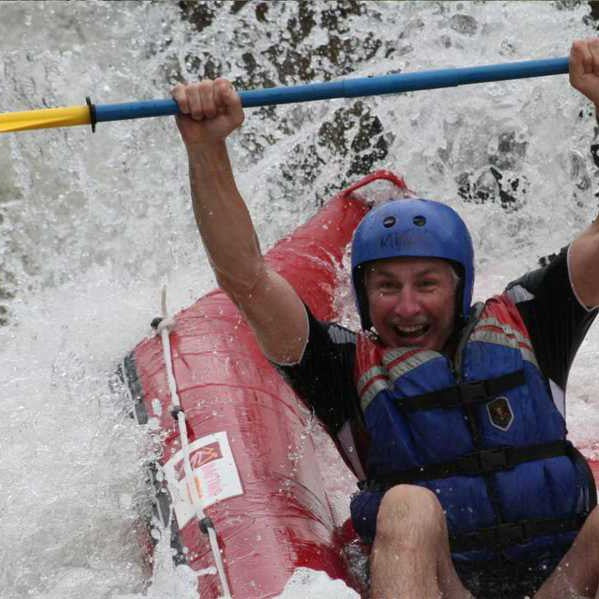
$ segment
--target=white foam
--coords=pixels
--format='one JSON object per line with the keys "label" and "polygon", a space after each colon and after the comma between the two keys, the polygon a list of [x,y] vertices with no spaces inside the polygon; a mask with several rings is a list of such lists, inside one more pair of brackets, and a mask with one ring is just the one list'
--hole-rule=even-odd
{"label": "white foam", "polygon": [[[4,416],[0,420],[0,587],[5,599],[105,597],[114,599],[192,597],[196,593],[193,575],[185,568],[173,568],[168,543],[159,543],[153,579],[146,579],[139,548],[140,512],[148,514],[151,491],[144,482],[143,465],[154,451],[143,428],[136,425],[106,382],[120,358],[150,331],[149,323],[159,312],[160,287],[168,283],[170,310],[183,308],[215,284],[199,241],[190,205],[184,152],[171,118],[99,125],[95,136],[86,127],[22,133],[0,137],[0,289],[15,289],[16,299],[8,302],[10,326],[0,328],[0,394]],[[462,212],[474,231],[478,270],[475,294],[479,298],[501,290],[506,283],[573,238],[596,215],[597,170],[588,151],[595,125],[586,101],[569,88],[565,76],[367,99],[380,120],[388,141],[388,156],[375,165],[406,174],[408,185],[423,194],[444,199]],[[97,103],[168,97],[168,79],[177,70],[190,77],[189,58],[210,51],[232,75],[244,69],[242,56],[251,49],[258,60],[266,60],[272,40],[297,9],[297,3],[271,3],[266,24],[255,21],[256,3],[249,2],[238,14],[222,9],[213,24],[198,34],[170,3],[4,2],[0,21],[1,111],[82,103],[87,94]],[[556,3],[407,3],[370,3],[367,13],[350,18],[350,34],[362,41],[370,31],[397,54],[354,62],[355,76],[447,66],[459,66],[566,55],[571,40],[594,32],[583,20],[587,4],[558,11]],[[231,139],[233,162],[264,248],[314,213],[326,189],[336,189],[358,152],[341,155],[324,146],[312,149],[323,123],[353,100],[278,107],[273,121],[258,111],[248,111],[244,131]],[[498,203],[465,203],[457,197],[456,175],[467,171],[484,183],[490,154],[497,154],[500,135],[511,135],[526,146],[526,154],[504,169],[504,176],[518,177],[528,194],[517,196],[522,209],[506,212]],[[597,406],[599,327],[593,327],[571,371],[567,409],[571,437],[580,442],[596,441],[599,419]],[[300,571],[285,591],[303,596],[356,596],[321,573]],[[327,476],[337,520],[347,518],[347,498],[354,488],[352,477]],[[286,169],[311,158],[316,151],[323,162],[310,179],[297,165],[290,182]],[[318,23],[303,44],[326,43],[332,33]],[[471,16],[477,25],[473,34],[456,31],[456,14]],[[344,472],[328,441],[316,441],[328,445],[325,472]],[[349,293],[341,298],[346,318],[356,325]],[[313,54],[315,68],[326,68],[328,58]],[[317,24],[329,3],[314,4]],[[248,142],[250,133],[264,148],[260,154]],[[288,129],[277,126],[288,117]]]}
{"label": "white foam", "polygon": [[304,599],[309,596],[312,599],[329,599],[334,596],[337,599],[356,599],[360,597],[356,591],[350,588],[341,580],[333,580],[321,571],[317,571],[307,568],[298,568],[293,574],[278,599]]}

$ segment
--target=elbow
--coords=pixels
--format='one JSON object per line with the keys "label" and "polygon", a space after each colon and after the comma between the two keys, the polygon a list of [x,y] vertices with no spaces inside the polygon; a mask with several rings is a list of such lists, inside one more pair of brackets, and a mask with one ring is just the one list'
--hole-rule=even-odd
{"label": "elbow", "polygon": [[599,233],[593,225],[594,230],[587,231],[572,243],[568,255],[568,271],[573,292],[580,304],[588,310],[596,308],[599,304]]}
{"label": "elbow", "polygon": [[242,308],[247,301],[251,301],[256,289],[267,279],[267,265],[261,257],[258,261],[249,268],[232,273],[216,268],[214,270],[218,286],[223,290],[238,307]]}

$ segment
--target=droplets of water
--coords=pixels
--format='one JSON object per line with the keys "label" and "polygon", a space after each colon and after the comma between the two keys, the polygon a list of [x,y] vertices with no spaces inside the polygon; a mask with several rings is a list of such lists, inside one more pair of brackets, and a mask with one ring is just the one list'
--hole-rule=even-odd
{"label": "droplets of water", "polygon": [[[0,426],[0,502],[6,507],[0,528],[0,586],[7,598],[92,596],[118,599],[195,597],[195,577],[186,567],[173,568],[168,533],[155,528],[157,540],[153,578],[146,579],[137,534],[152,490],[144,484],[143,464],[156,452],[105,383],[121,357],[148,332],[147,325],[159,307],[159,287],[167,279],[173,306],[179,309],[213,286],[214,280],[197,236],[190,206],[185,155],[170,118],[100,125],[95,135],[85,128],[15,134],[0,138],[0,337],[4,417]],[[233,162],[264,248],[308,218],[326,198],[370,169],[386,167],[406,175],[408,185],[423,195],[444,200],[459,209],[473,229],[478,257],[477,297],[488,296],[569,240],[596,216],[597,154],[589,153],[594,127],[592,108],[569,88],[565,76],[360,100],[335,101],[248,111],[245,125],[230,141]],[[86,94],[99,103],[166,97],[173,82],[222,73],[243,88],[327,79],[565,55],[571,39],[593,31],[582,21],[589,9],[584,3],[559,8],[551,3],[243,3],[185,3],[187,12],[171,3],[22,3],[3,3],[0,52],[3,76],[2,111],[83,103]],[[569,429],[593,454],[599,425],[594,394],[599,337],[594,328],[570,378]],[[313,438],[338,522],[345,520],[355,480],[340,467],[329,438],[309,421],[301,444]],[[342,596],[346,590],[316,574],[300,574],[298,585],[286,590],[299,596]],[[346,267],[339,302],[345,324],[358,328]],[[305,452],[300,444],[281,457],[285,466],[296,468]]]}
{"label": "droplets of water", "polygon": [[319,572],[305,568],[298,568],[289,581],[278,599],[305,599],[307,590],[309,589],[310,599],[329,599],[334,596],[337,599],[358,599],[359,595],[354,590],[349,588],[342,580],[332,580],[323,572]]}

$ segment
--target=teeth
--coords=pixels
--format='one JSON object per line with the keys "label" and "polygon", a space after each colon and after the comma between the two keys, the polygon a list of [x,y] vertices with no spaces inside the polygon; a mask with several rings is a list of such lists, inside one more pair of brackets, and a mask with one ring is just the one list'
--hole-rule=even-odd
{"label": "teeth", "polygon": [[397,327],[398,331],[403,334],[409,334],[407,335],[413,334],[417,332],[424,332],[426,325],[414,325],[416,326],[406,327]]}

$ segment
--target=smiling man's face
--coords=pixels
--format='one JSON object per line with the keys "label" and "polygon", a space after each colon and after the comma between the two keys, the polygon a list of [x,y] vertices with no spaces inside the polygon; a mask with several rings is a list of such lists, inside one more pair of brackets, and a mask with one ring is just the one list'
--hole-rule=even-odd
{"label": "smiling man's face", "polygon": [[366,266],[365,285],[371,321],[382,342],[388,347],[411,346],[438,351],[444,349],[454,329],[456,310],[456,293],[458,278],[450,264],[445,260],[434,258],[392,258],[374,262]]}

